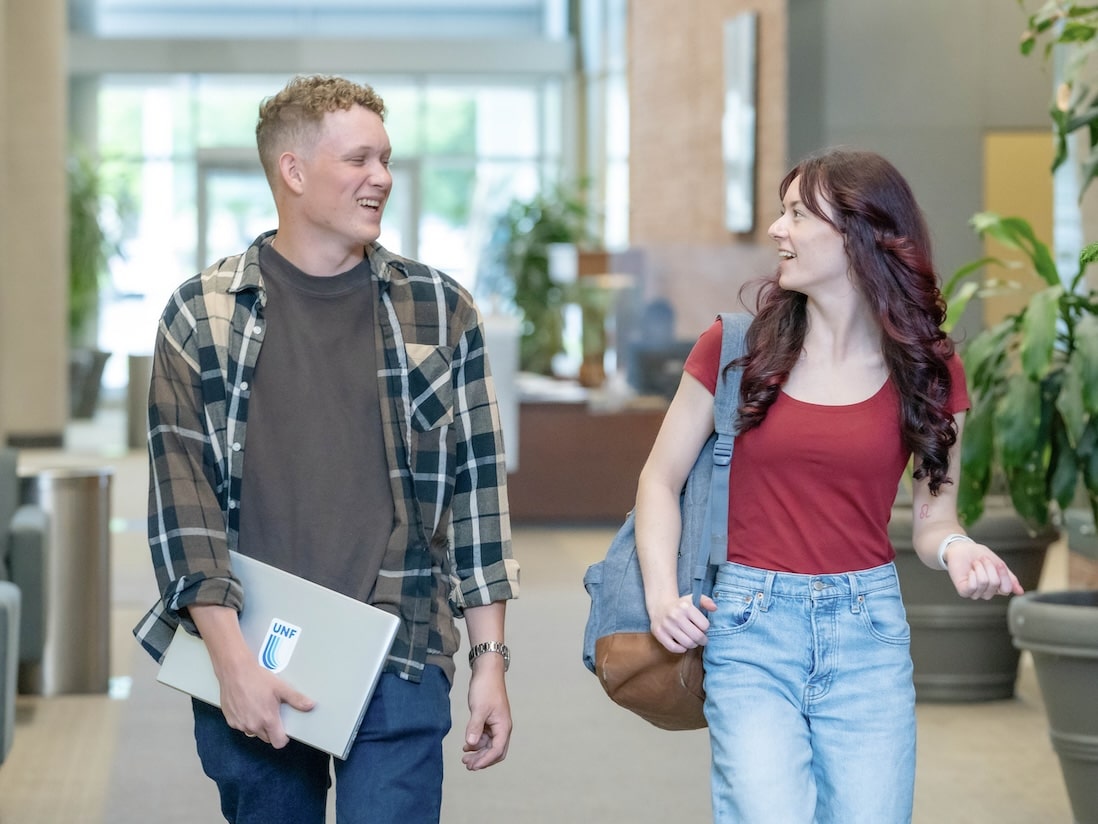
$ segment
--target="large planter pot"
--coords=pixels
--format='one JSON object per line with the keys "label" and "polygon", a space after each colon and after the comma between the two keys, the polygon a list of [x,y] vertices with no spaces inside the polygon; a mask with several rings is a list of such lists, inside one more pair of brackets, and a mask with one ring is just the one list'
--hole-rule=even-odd
{"label": "large planter pot", "polygon": [[1045,706],[1053,745],[1058,755],[1076,824],[1098,824],[1098,667],[1098,590],[1029,593],[1014,599],[1009,608],[1009,626],[1017,648],[1031,652]]}
{"label": "large planter pot", "polygon": [[[1007,618],[1010,596],[976,601],[959,597],[947,573],[927,567],[917,556],[912,545],[912,516],[910,504],[894,507],[888,530],[897,554],[896,563],[911,633],[911,651],[917,700],[927,702],[965,702],[1007,699],[1014,697],[1020,652],[1011,641]],[[1004,559],[1027,591],[1037,588],[1048,547],[1059,535],[1052,529],[1033,535],[1005,499],[988,499],[983,517],[967,531],[970,536],[993,549]]]}
{"label": "large planter pot", "polygon": [[1076,590],[1098,588],[1098,531],[1090,506],[1084,507],[1071,507],[1064,512],[1064,530],[1067,536],[1069,553],[1068,564],[1068,582],[1066,588]]}

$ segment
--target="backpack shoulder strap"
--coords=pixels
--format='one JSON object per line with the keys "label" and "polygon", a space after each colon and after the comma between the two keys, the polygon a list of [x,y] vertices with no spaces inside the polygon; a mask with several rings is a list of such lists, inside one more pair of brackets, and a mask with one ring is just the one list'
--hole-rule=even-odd
{"label": "backpack shoulder strap", "polygon": [[746,333],[753,317],[745,313],[723,313],[719,316],[722,324],[722,344],[718,380],[714,403],[714,423],[717,436],[713,451],[713,468],[707,505],[708,563],[713,566],[722,563],[727,559],[727,528],[730,462],[733,450],[742,368],[725,369],[726,365],[746,352]]}
{"label": "backpack shoulder strap", "polygon": [[753,317],[745,313],[723,313],[719,315],[722,324],[722,345],[720,359],[720,372],[715,395],[714,416],[715,429],[719,435],[727,435],[730,439],[734,434],[734,427],[739,401],[739,393],[742,370],[738,368],[723,371],[726,364],[746,353],[746,333]]}

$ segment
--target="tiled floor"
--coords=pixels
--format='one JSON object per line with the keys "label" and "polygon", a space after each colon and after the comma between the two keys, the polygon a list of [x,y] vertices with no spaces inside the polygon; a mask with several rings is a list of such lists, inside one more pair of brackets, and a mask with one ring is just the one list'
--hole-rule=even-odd
{"label": "tiled floor", "polygon": [[[509,607],[508,638],[516,657],[508,681],[517,726],[507,762],[483,773],[467,774],[459,764],[460,735],[448,740],[444,823],[453,824],[507,822],[658,822],[708,819],[706,733],[668,733],[650,728],[609,703],[579,661],[579,642],[588,604],[580,582],[584,568],[604,551],[610,529],[515,529],[515,552],[523,566],[523,596]],[[111,667],[119,697],[93,695],[20,698],[15,748],[0,770],[0,821],[4,824],[166,824],[219,821],[213,787],[201,774],[190,738],[188,706],[182,697],[155,683],[155,667],[135,646],[128,631],[152,598],[152,577],[143,540],[145,465],[143,453],[127,451],[115,417],[108,416],[90,428],[74,427],[65,453],[26,453],[27,465],[57,463],[112,466],[112,614]],[[1071,817],[1031,667],[1024,655],[1016,699],[976,704],[920,704],[916,823],[1069,824]],[[454,724],[459,733],[465,722],[463,669],[454,688]],[[1053,551],[1046,568],[1046,585],[1055,585],[1064,572],[1063,552]]]}

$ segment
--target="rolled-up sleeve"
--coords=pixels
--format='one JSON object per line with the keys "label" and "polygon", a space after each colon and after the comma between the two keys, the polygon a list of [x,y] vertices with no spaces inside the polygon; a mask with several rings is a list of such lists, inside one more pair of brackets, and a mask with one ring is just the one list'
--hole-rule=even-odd
{"label": "rolled-up sleeve", "polygon": [[507,474],[498,408],[479,315],[473,310],[474,318],[461,339],[454,361],[454,425],[457,431],[455,488],[452,506],[453,520],[453,569],[455,580],[450,600],[458,615],[466,608],[519,597],[519,566],[513,558],[506,484]]}
{"label": "rolled-up sleeve", "polygon": [[179,612],[194,604],[211,604],[242,608],[242,590],[230,570],[225,516],[218,497],[224,483],[218,463],[215,440],[205,414],[199,358],[188,319],[193,317],[181,296],[177,296],[166,312],[159,328],[154,356],[149,401],[149,543],[163,606],[170,615],[180,619]]}

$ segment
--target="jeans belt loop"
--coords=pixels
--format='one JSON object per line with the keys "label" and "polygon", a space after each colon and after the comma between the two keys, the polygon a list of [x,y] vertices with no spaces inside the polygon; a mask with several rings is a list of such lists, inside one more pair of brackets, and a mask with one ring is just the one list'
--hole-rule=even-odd
{"label": "jeans belt loop", "polygon": [[770,570],[766,575],[762,590],[763,597],[760,607],[763,612],[767,611],[771,602],[773,585],[778,574]]}
{"label": "jeans belt loop", "polygon": [[858,577],[856,573],[849,573],[847,576],[850,588],[851,610],[852,614],[859,614],[861,609],[862,601],[859,591],[858,584]]}

